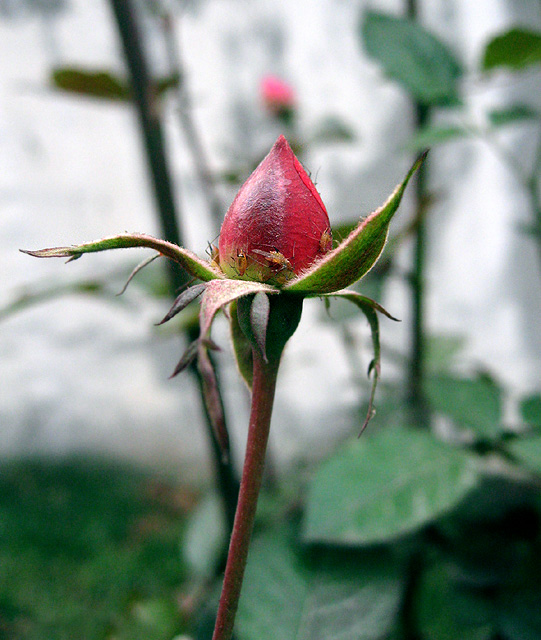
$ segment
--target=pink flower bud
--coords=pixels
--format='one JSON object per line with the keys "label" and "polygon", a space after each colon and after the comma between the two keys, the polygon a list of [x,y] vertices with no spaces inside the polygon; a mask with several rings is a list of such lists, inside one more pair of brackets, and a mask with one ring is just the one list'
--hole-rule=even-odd
{"label": "pink flower bud", "polygon": [[293,88],[286,82],[277,76],[271,75],[267,75],[261,80],[260,90],[262,99],[265,106],[274,116],[286,110],[293,110],[296,105],[296,97]]}
{"label": "pink flower bud", "polygon": [[221,229],[219,245],[219,263],[222,270],[228,277],[255,280],[272,284],[280,284],[301,273],[333,247],[328,215],[318,192],[284,137],[280,136],[268,154],[240,189],[226,215]]}

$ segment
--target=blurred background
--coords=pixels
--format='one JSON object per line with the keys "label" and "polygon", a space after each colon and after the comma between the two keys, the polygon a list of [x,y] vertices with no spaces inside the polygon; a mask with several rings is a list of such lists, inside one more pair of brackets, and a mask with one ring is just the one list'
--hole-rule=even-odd
{"label": "blurred background", "polygon": [[[350,539],[328,531],[316,506],[318,489],[305,484],[323,459],[358,431],[370,392],[366,372],[372,356],[367,321],[342,305],[332,305],[329,318],[319,301],[307,301],[301,325],[288,347],[281,370],[271,436],[271,466],[277,478],[297,477],[264,508],[273,518],[312,495],[304,541],[308,544],[373,546],[412,535],[470,497],[470,513],[489,518],[477,502],[511,504],[513,510],[489,515],[504,527],[493,552],[514,548],[505,525],[521,532],[522,560],[539,548],[539,497],[541,402],[541,209],[538,186],[541,163],[541,8],[538,0],[318,0],[206,0],[164,1],[0,0],[0,457],[2,472],[0,483],[0,638],[142,638],[205,637],[205,623],[193,625],[203,587],[218,564],[220,540],[206,540],[188,561],[178,549],[189,526],[218,530],[216,501],[201,502],[216,473],[196,376],[186,373],[169,381],[194,320],[188,310],[176,326],[155,327],[171,305],[167,270],[158,261],[139,274],[122,297],[116,297],[133,268],[148,254],[137,250],[87,256],[72,264],[31,259],[17,250],[79,243],[128,231],[169,237],[173,218],[183,244],[203,257],[217,239],[221,220],[238,188],[283,132],[313,178],[329,213],[335,241],[384,201],[423,148],[433,148],[421,177],[409,190],[393,223],[384,259],[358,289],[382,303],[401,323],[381,319],[382,375],[373,429],[378,433],[391,423],[445,436],[498,469],[489,493],[478,475],[448,476],[450,484],[464,488],[402,529]],[[448,617],[438,626],[427,612],[441,605],[421,596],[418,610],[392,628],[354,623],[345,638],[541,638],[539,618],[528,627],[485,621],[483,606],[457,605],[483,620],[451,632]],[[237,471],[242,461],[249,401],[230,352],[227,323],[221,318],[212,334],[223,350],[216,357]],[[442,574],[450,558],[406,579],[448,594],[459,571]],[[524,606],[540,586],[520,573],[513,596]],[[330,627],[319,637],[308,622],[302,632],[283,631],[282,638],[335,637]],[[415,593],[402,585],[388,606],[395,612],[409,610],[398,594]],[[241,638],[265,638],[264,632],[241,621]],[[149,166],[159,157],[167,179],[155,180]],[[476,588],[500,588],[476,575]],[[503,473],[503,461],[525,464]],[[130,41],[128,15],[137,28]],[[390,592],[380,575],[378,590]],[[448,521],[446,535],[459,535]]]}

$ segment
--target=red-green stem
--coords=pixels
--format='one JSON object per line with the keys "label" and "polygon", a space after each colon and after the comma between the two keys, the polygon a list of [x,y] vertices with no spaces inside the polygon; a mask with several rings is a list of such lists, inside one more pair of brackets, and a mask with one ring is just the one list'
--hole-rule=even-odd
{"label": "red-green stem", "polygon": [[212,640],[231,640],[248,554],[249,545],[254,523],[259,493],[262,481],[276,382],[279,365],[279,358],[265,364],[258,353],[254,348],[253,361],[252,403],[244,464],[233,530],[230,543],[221,596]]}

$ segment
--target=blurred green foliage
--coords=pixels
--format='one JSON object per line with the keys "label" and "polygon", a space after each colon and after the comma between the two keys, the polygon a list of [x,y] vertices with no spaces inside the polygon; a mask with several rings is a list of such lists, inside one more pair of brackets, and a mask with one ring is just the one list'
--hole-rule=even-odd
{"label": "blurred green foliage", "polygon": [[[75,67],[59,67],[52,70],[50,81],[52,86],[58,90],[98,99],[126,102],[132,100],[131,89],[126,80],[117,76],[109,70],[100,70]],[[160,79],[155,82],[156,95],[160,95],[169,90],[177,87],[179,83],[179,78],[176,74],[169,77]]]}
{"label": "blurred green foliage", "polygon": [[76,638],[94,639],[103,638],[165,640],[182,630],[183,624],[177,601],[185,574],[178,553],[178,539],[184,527],[184,512],[194,496],[185,495],[173,484],[125,466],[88,459],[77,459],[72,461],[52,462],[35,461],[3,463],[0,478],[0,638],[12,640],[66,640]]}
{"label": "blurred green foliage", "polygon": [[460,102],[458,82],[462,74],[461,66],[451,50],[435,36],[414,22],[386,14],[370,11],[364,15],[361,27],[361,33],[366,53],[378,61],[386,75],[397,81],[417,99],[424,104],[437,105],[455,105]]}

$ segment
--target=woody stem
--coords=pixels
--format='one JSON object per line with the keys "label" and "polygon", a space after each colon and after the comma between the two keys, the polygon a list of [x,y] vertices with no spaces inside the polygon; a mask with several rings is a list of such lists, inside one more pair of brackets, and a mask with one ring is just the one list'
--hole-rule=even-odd
{"label": "woody stem", "polygon": [[[415,193],[417,212],[417,224],[415,228],[412,272],[410,281],[411,287],[412,317],[410,363],[409,368],[408,397],[411,415],[414,423],[423,428],[429,428],[430,417],[424,392],[424,385],[426,362],[425,315],[425,277],[426,255],[426,225],[424,211],[427,205],[428,198],[427,177],[427,165],[425,161],[419,168],[415,183]],[[430,121],[431,111],[430,107],[415,100],[413,104],[415,129],[421,131]],[[415,21],[419,19],[418,0],[406,0],[407,15],[409,19]]]}
{"label": "woody stem", "polygon": [[255,518],[258,497],[262,481],[276,382],[279,365],[279,358],[264,362],[258,351],[253,349],[253,368],[252,401],[245,458],[234,525],[230,543],[221,596],[212,640],[231,640],[248,554],[249,545]]}

